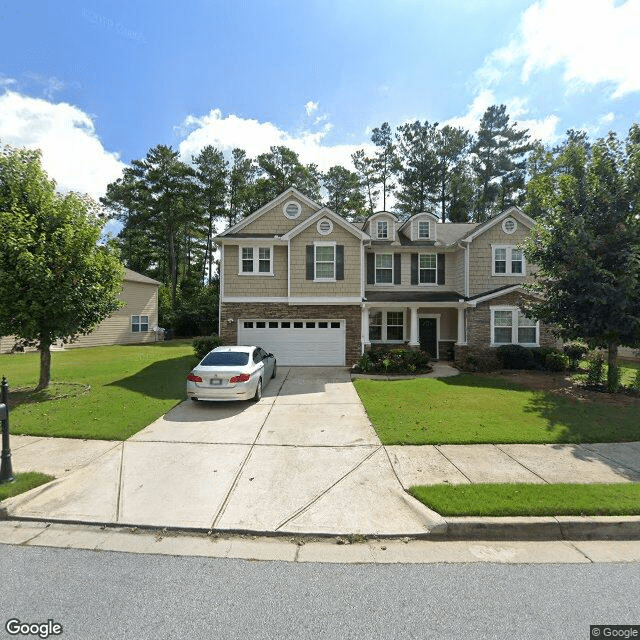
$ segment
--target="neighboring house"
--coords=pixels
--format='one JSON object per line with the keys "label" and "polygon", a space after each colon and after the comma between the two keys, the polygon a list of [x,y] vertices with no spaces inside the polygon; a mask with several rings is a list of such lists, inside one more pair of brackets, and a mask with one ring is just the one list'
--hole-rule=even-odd
{"label": "neighboring house", "polygon": [[[124,301],[125,305],[100,323],[94,331],[87,335],[80,336],[75,342],[64,345],[65,348],[72,348],[105,345],[124,344],[154,342],[158,337],[157,327],[158,323],[158,286],[162,283],[126,268],[122,291],[118,296],[120,300]],[[12,350],[17,340],[14,336],[0,337],[0,353],[7,353]]]}
{"label": "neighboring house", "polygon": [[377,345],[421,347],[437,358],[493,357],[495,346],[514,343],[530,346],[556,346],[556,339],[547,328],[527,318],[519,308],[525,295],[521,287],[533,272],[520,247],[534,222],[515,206],[483,223],[441,223],[433,213],[419,213],[403,222],[391,212],[377,212],[363,224],[352,224],[292,188],[217,237],[221,250],[220,336],[226,344],[257,344],[274,353],[281,364],[353,365],[364,351]]}

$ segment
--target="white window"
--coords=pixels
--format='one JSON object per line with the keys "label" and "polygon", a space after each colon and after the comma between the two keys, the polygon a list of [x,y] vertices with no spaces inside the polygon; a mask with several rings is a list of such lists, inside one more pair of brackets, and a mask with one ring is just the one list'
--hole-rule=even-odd
{"label": "white window", "polygon": [[376,284],[389,284],[393,283],[393,254],[376,254],[375,259],[375,280]]}
{"label": "white window", "polygon": [[240,275],[273,275],[272,247],[248,246],[240,246]]}
{"label": "white window", "polygon": [[428,220],[422,220],[418,222],[418,239],[428,239],[430,236],[430,224]]}
{"label": "white window", "polygon": [[369,314],[369,338],[370,342],[402,342],[404,339],[404,313],[401,311],[371,311]]}
{"label": "white window", "polygon": [[419,284],[435,284],[437,281],[437,256],[434,254],[419,254]]}
{"label": "white window", "polygon": [[493,258],[492,261],[492,275],[496,276],[505,275],[511,275],[518,276],[525,275],[525,260],[523,250],[510,245],[492,245]]}
{"label": "white window", "polygon": [[378,221],[377,224],[377,237],[380,239],[387,239],[388,237],[388,222],[386,221]]}
{"label": "white window", "polygon": [[132,315],[131,318],[131,331],[134,333],[145,332],[149,332],[149,320],[148,315]]}
{"label": "white window", "polygon": [[371,342],[382,341],[382,315],[383,315],[381,311],[377,311],[369,313],[369,339]]}
{"label": "white window", "polygon": [[331,244],[316,244],[314,248],[315,252],[315,280],[326,280],[335,281],[335,245]]}
{"label": "white window", "polygon": [[516,307],[491,307],[491,341],[492,345],[497,346],[507,344],[518,344],[526,346],[538,346],[539,340],[539,323],[527,317]]}

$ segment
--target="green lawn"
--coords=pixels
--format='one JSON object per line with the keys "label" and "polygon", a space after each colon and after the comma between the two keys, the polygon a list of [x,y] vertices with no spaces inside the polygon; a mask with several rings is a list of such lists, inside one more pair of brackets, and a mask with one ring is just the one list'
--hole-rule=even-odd
{"label": "green lawn", "polygon": [[197,362],[190,341],[178,340],[144,345],[136,345],[82,348],[52,353],[52,384],[50,389],[35,396],[30,391],[37,383],[39,372],[39,355],[35,353],[0,355],[0,375],[8,377],[10,393],[10,429],[12,434],[115,440],[128,438],[186,398],[186,375]]}
{"label": "green lawn", "polygon": [[636,483],[613,484],[475,484],[418,486],[410,488],[410,493],[427,506],[443,516],[547,516],[570,515],[640,515],[640,484]]}
{"label": "green lawn", "polygon": [[495,376],[481,376],[468,374],[442,379],[415,379],[390,381],[358,379],[354,383],[371,421],[383,444],[418,444],[525,443],[563,443],[640,441],[640,400],[631,406],[621,407],[596,402],[580,404],[570,399],[546,392],[532,391]]}
{"label": "green lawn", "polygon": [[0,501],[18,495],[54,479],[52,476],[47,475],[37,472],[26,472],[24,473],[15,474],[15,482],[4,484],[0,484]]}

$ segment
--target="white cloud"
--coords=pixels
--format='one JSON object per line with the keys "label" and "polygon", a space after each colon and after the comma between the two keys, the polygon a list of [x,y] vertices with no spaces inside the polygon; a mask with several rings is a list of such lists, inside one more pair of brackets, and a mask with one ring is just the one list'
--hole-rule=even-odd
{"label": "white cloud", "polygon": [[494,94],[490,89],[485,89],[478,94],[470,105],[468,105],[467,113],[461,116],[457,116],[449,119],[441,123],[442,126],[448,125],[452,127],[459,127],[467,130],[474,134],[477,133],[480,121],[484,113],[489,106],[496,104],[496,99]]}
{"label": "white cloud", "polygon": [[119,159],[118,154],[106,151],[96,133],[92,118],[76,107],[67,103],[53,103],[43,99],[29,97],[7,90],[0,98],[0,142],[16,147],[40,148],[42,152],[42,163],[50,178],[55,180],[60,191],[74,191],[87,193],[97,199],[104,194],[107,184],[120,177],[124,165]]}
{"label": "white cloud", "polygon": [[[507,113],[510,117],[510,123],[517,122],[517,129],[528,129],[531,138],[540,140],[544,143],[550,143],[556,141],[558,137],[556,130],[561,119],[556,115],[550,115],[540,120],[532,118],[520,118],[529,113],[528,98],[514,97],[506,102]],[[442,124],[457,127],[461,127],[469,131],[473,134],[477,134],[480,122],[484,113],[488,107],[498,103],[492,90],[486,89],[477,95],[468,107],[466,114],[445,120]]]}
{"label": "white cloud", "polygon": [[483,86],[491,86],[501,80],[506,69],[520,67],[521,80],[526,83],[537,72],[546,70],[559,65],[564,68],[564,78],[570,88],[577,88],[605,83],[613,83],[615,87],[612,97],[618,98],[630,93],[640,91],[640,65],[636,62],[640,57],[640,0],[628,0],[622,4],[609,0],[539,0],[525,10],[516,34],[509,44],[489,55],[476,75]]}
{"label": "white cloud", "polygon": [[314,163],[323,171],[338,164],[352,169],[351,154],[359,148],[370,149],[371,145],[367,143],[356,145],[341,144],[335,145],[326,144],[324,140],[332,127],[331,123],[325,122],[321,129],[314,131],[303,131],[295,135],[281,129],[272,123],[245,118],[232,114],[224,116],[220,109],[214,109],[204,116],[187,116],[179,129],[188,132],[179,146],[180,154],[184,161],[189,161],[207,145],[211,145],[228,154],[232,149],[238,147],[244,150],[249,157],[253,158],[262,153],[268,152],[271,146],[287,146],[297,153],[302,163],[307,164]]}
{"label": "white cloud", "polygon": [[308,116],[309,116],[318,109],[318,102],[308,101],[305,105],[305,111],[307,115]]}

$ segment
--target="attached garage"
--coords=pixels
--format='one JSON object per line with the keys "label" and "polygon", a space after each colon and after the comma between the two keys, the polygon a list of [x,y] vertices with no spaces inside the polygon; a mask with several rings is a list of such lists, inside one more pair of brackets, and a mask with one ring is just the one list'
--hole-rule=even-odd
{"label": "attached garage", "polygon": [[345,366],[346,321],[331,319],[268,320],[240,319],[238,323],[238,345],[257,345],[274,354],[279,364],[297,366]]}

